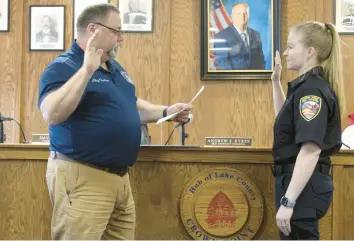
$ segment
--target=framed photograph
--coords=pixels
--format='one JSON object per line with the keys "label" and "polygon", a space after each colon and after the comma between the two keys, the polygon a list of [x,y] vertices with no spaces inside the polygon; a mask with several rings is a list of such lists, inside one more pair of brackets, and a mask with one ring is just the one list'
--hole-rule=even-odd
{"label": "framed photograph", "polygon": [[77,37],[77,30],[76,26],[77,20],[82,11],[87,7],[93,5],[97,4],[106,3],[106,4],[110,2],[109,0],[73,0],[73,15],[72,13],[73,19],[73,24],[72,33],[73,39],[74,41]]}
{"label": "framed photograph", "polygon": [[65,5],[29,5],[29,44],[30,51],[58,51],[65,50]]}
{"label": "framed photograph", "polygon": [[9,32],[10,12],[10,5],[9,0],[0,0],[0,32]]}
{"label": "framed photograph", "polygon": [[122,20],[122,30],[125,32],[153,32],[154,4],[154,0],[118,0],[118,7],[120,11]]}
{"label": "framed photograph", "polygon": [[334,13],[335,23],[338,33],[344,35],[349,35],[354,34],[354,0],[334,0]]}
{"label": "framed photograph", "polygon": [[201,16],[201,80],[217,79],[221,80],[230,79],[270,79],[274,66],[274,58],[276,50],[280,51],[280,0],[245,0],[241,2],[238,0],[201,0],[202,9]]}

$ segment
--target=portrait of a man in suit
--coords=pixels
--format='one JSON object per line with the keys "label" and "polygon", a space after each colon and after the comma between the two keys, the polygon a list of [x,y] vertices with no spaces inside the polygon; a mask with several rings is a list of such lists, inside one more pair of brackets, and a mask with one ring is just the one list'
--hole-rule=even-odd
{"label": "portrait of a man in suit", "polygon": [[129,0],[129,5],[128,3],[129,8],[129,12],[125,13],[123,17],[123,24],[146,24],[147,22],[147,13],[144,12],[140,10],[139,5],[139,0]]}
{"label": "portrait of a man in suit", "polygon": [[248,26],[250,10],[248,5],[245,3],[237,3],[232,6],[232,12],[231,17],[232,23],[227,27],[215,35],[215,39],[217,40],[214,44],[215,64],[217,69],[222,70],[243,70],[256,69],[265,70],[265,59],[262,48],[262,42],[261,37],[258,31]]}
{"label": "portrait of a man in suit", "polygon": [[41,19],[41,29],[40,31],[36,33],[36,42],[41,43],[57,43],[58,41],[58,33],[55,29],[54,26],[54,22],[52,18],[48,15],[43,15]]}
{"label": "portrait of a man in suit", "polygon": [[341,21],[342,26],[354,26],[354,0],[346,0],[348,1],[344,1],[348,3],[347,7],[348,7],[349,14],[347,14],[343,17],[342,18],[342,23]]}

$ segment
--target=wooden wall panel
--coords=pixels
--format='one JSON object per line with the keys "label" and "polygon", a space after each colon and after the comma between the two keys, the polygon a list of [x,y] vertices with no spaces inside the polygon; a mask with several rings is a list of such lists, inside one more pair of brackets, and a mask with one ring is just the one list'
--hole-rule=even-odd
{"label": "wooden wall panel", "polygon": [[333,210],[333,240],[354,240],[354,231],[352,227],[354,212],[351,208],[353,204],[354,200],[352,196],[354,192],[353,186],[354,178],[354,168],[351,166],[335,166],[333,170],[333,174],[334,184],[336,188],[334,192]]}
{"label": "wooden wall panel", "polygon": [[[345,91],[347,113],[345,114],[353,113],[354,111],[354,97],[353,93],[354,87],[354,72],[352,71],[354,64],[354,36],[342,36],[342,49],[343,59],[344,69]],[[344,127],[347,125],[347,120],[349,119],[343,119],[342,123]]]}
{"label": "wooden wall panel", "polygon": [[[155,17],[153,21],[153,33],[126,33],[124,42],[117,59],[126,69],[136,87],[137,97],[156,104],[165,105],[169,105],[169,99],[170,89],[169,85],[170,63],[170,47],[171,41],[170,32],[171,18],[170,20],[171,10],[171,1],[161,0],[155,0],[154,11]],[[152,137],[153,144],[160,144],[160,127],[154,123],[149,125],[149,132]],[[163,124],[163,140],[165,141],[167,137],[167,127]]]}
{"label": "wooden wall panel", "polygon": [[[155,13],[158,17],[154,22],[154,26],[153,33],[130,33],[125,35],[126,40],[117,59],[127,70],[137,87],[137,95],[141,98],[159,104],[168,104],[168,96],[169,82],[169,58],[170,36],[169,30],[170,22],[170,1],[156,1]],[[30,138],[33,133],[48,133],[48,127],[44,122],[40,113],[37,107],[39,79],[46,65],[62,52],[28,52],[28,38],[26,35],[26,47],[24,57],[24,66],[23,70],[24,76],[28,77],[23,85],[22,104],[23,109],[22,114],[22,120],[27,138]],[[69,49],[72,43],[72,5],[70,0],[62,0],[56,2],[57,6],[61,4],[66,5],[66,49]],[[28,4],[49,4],[47,0],[30,0]],[[159,129],[151,125],[150,132],[155,137],[159,136]],[[110,3],[116,5],[117,1],[111,0]],[[25,25],[25,32],[28,32],[28,25]],[[160,139],[153,138],[155,142],[160,141]],[[25,5],[25,10],[29,7]],[[25,20],[29,17],[25,15]]]}
{"label": "wooden wall panel", "polygon": [[[23,23],[22,19],[23,11],[23,4],[22,0],[14,0],[10,2],[10,32],[0,32],[0,40],[1,44],[0,53],[0,107],[0,112],[2,115],[12,117],[20,121],[20,101],[22,77],[22,67],[23,37]],[[19,142],[19,128],[15,122],[4,122],[4,127],[8,143]]]}
{"label": "wooden wall panel", "polygon": [[[146,163],[138,162],[130,174],[130,178],[137,210],[137,228],[136,239],[178,239],[187,240],[191,239],[182,222],[180,216],[180,201],[181,195],[185,187],[191,178],[195,177],[198,173],[204,170],[217,167],[225,167],[234,168],[244,173],[251,179],[260,190],[263,190],[264,208],[263,221],[257,233],[253,239],[258,240],[280,240],[275,218],[274,191],[274,181],[269,165],[231,164],[190,164],[150,162]],[[332,214],[331,209],[324,218],[320,222],[320,227],[321,239],[326,240],[332,239]],[[155,227],[165,227],[162,229]]]}
{"label": "wooden wall panel", "polygon": [[[138,163],[132,170],[130,177],[137,210],[137,239],[168,239],[187,240],[191,239],[180,218],[180,199],[183,191],[190,179],[197,175],[201,171],[217,167],[225,167],[234,168],[246,174],[255,184],[261,190],[266,190],[262,193],[264,201],[264,218],[258,233],[260,233],[253,238],[257,240],[264,239],[278,239],[278,232],[276,227],[275,216],[272,215],[275,211],[273,191],[274,193],[273,181],[270,166],[265,164],[263,169],[260,165],[238,164],[195,164],[163,163],[150,162],[148,163]],[[164,227],[163,229],[155,228],[157,227]],[[144,205],[144,203],[149,203],[149,205]]]}
{"label": "wooden wall panel", "polygon": [[[242,80],[224,81],[200,81],[200,30],[201,32],[200,21],[201,16],[200,7],[201,1],[178,0],[172,2],[171,49],[171,68],[170,83],[171,89],[170,100],[170,104],[181,101],[190,101],[203,84],[205,86],[205,90],[194,104],[194,121],[185,127],[190,136],[186,143],[190,144],[195,144],[204,145],[204,137],[211,136],[240,137],[253,137],[255,147],[270,146],[272,133],[272,127],[274,116],[272,104],[271,84],[269,81],[259,80],[246,81]],[[175,141],[180,141],[176,134]]]}
{"label": "wooden wall panel", "polygon": [[[317,21],[334,24],[333,7],[333,0],[318,0],[308,1],[304,0],[294,1],[286,0],[281,2],[284,9],[282,19],[283,26],[282,33],[282,51],[285,51],[288,32],[288,30],[292,25],[300,22],[313,21]],[[346,116],[350,113],[354,112],[354,97],[351,93],[351,91],[354,87],[353,81],[351,81],[354,77],[354,73],[350,70],[354,63],[354,58],[353,54],[354,50],[354,40],[353,36],[349,36],[341,35],[342,45],[342,51],[344,72],[345,92],[347,111],[342,115]],[[283,84],[284,90],[288,89],[286,83],[296,78],[296,72],[285,70],[286,62],[283,58]],[[347,121],[346,117],[342,119],[342,130],[347,126]]]}
{"label": "wooden wall panel", "polygon": [[[274,119],[271,84],[269,80],[240,80],[200,81],[200,8],[201,0],[192,1],[184,0],[169,1],[155,0],[153,33],[126,33],[124,45],[117,58],[127,70],[136,84],[138,97],[159,104],[171,104],[182,101],[189,101],[203,84],[206,90],[194,104],[194,121],[186,126],[186,130],[190,135],[185,144],[204,145],[205,136],[229,136],[252,137],[254,147],[272,147],[272,128]],[[0,110],[4,115],[14,117],[23,125],[27,138],[31,139],[32,133],[47,133],[48,129],[41,116],[37,107],[38,89],[39,78],[46,65],[56,57],[61,52],[28,52],[28,6],[32,4],[62,4],[66,5],[66,49],[70,48],[72,35],[72,11],[71,0],[59,0],[54,3],[50,0],[33,0],[19,1],[13,0],[11,4],[10,33],[0,33],[0,37],[5,47],[1,49],[3,57],[0,61],[1,74],[0,97]],[[303,0],[295,1],[285,0],[280,2],[282,6],[281,53],[285,49],[288,32],[288,28],[295,23],[312,20],[332,22],[333,14],[332,0],[319,0],[311,1]],[[354,76],[350,68],[354,63],[353,51],[354,41],[353,36],[342,36],[343,44],[343,55],[346,90],[346,100],[348,113],[354,111],[354,96],[349,93],[354,86],[351,80]],[[5,129],[9,142],[17,142],[21,139],[18,127],[13,122],[5,122]],[[286,64],[283,58],[283,75],[282,82],[285,92],[287,88],[287,83],[296,77],[296,73],[286,70]],[[160,144],[160,130],[153,122],[149,126],[153,144]],[[172,129],[173,123],[163,123],[163,143],[167,139],[167,135]],[[177,130],[169,144],[179,144],[179,138]],[[343,118],[343,128],[345,128],[347,120]],[[112,0],[111,4],[117,4],[117,0]]]}
{"label": "wooden wall panel", "polygon": [[[180,208],[180,201],[181,195],[188,182],[200,172],[207,169],[218,167],[225,167],[234,168],[244,173],[251,179],[262,193],[264,204],[263,220],[254,240],[279,240],[279,235],[275,219],[274,190],[274,181],[269,164],[221,163],[193,163],[194,160],[187,164],[183,158],[181,163],[176,163],[170,155],[169,162],[162,162],[152,154],[156,158],[145,162],[140,160],[130,171],[130,179],[134,197],[137,217],[136,230],[136,239],[141,240],[146,239],[165,240],[163,239],[187,240],[192,239],[181,221]],[[6,194],[0,200],[0,230],[1,238],[12,240],[17,239],[34,240],[39,239],[46,240],[50,239],[50,228],[52,207],[50,202],[45,179],[46,161],[40,160],[1,160],[0,183],[0,193]],[[320,223],[321,240],[332,240],[332,211],[330,210]],[[337,228],[337,239],[351,238],[350,228],[341,223],[334,224]],[[341,215],[352,217],[346,210],[337,206],[340,211],[336,211],[338,220],[342,220]],[[341,198],[337,205],[346,204],[351,212],[350,199]],[[191,156],[185,153],[185,157]],[[148,157],[139,156],[143,159]],[[347,221],[348,225],[352,222]]]}
{"label": "wooden wall panel", "polygon": [[[3,195],[0,199],[0,229],[1,239],[8,239],[31,240],[37,239],[50,240],[50,228],[52,207],[50,203],[49,196],[46,184],[45,177],[46,162],[40,161],[15,161],[1,161],[0,182],[7,185],[0,185],[0,191]],[[33,228],[34,222],[36,228]]]}
{"label": "wooden wall panel", "polygon": [[70,0],[58,0],[54,2],[47,0],[28,0],[24,2],[24,14],[23,18],[24,22],[24,27],[23,70],[22,98],[21,105],[21,122],[25,132],[27,139],[31,139],[33,133],[40,134],[48,133],[48,129],[47,125],[43,120],[42,116],[37,106],[38,98],[38,90],[40,77],[46,67],[56,56],[60,55],[63,51],[29,51],[29,26],[28,22],[29,18],[29,5],[65,5],[66,9],[65,22],[65,49],[67,50],[71,47],[72,39],[72,5]]}
{"label": "wooden wall panel", "polygon": [[[272,143],[272,128],[274,120],[271,83],[269,80],[254,80],[244,81],[240,80],[220,81],[200,81],[200,1],[179,0],[172,3],[171,44],[171,67],[170,83],[171,89],[170,104],[180,101],[189,101],[202,85],[206,87],[205,91],[195,103],[194,116],[194,122],[185,127],[190,136],[186,143],[204,145],[204,137],[209,136],[252,137],[254,141],[254,147],[270,147]],[[281,14],[282,25],[281,34],[281,54],[285,51],[288,31],[292,24],[313,20],[317,21],[332,22],[332,0],[327,0],[305,1],[307,0],[293,1],[286,0],[281,2],[282,9]],[[348,48],[353,45],[353,38],[349,37],[342,38],[349,45],[344,47],[343,51],[345,63],[345,80],[348,91],[352,84],[350,80],[354,77],[348,67],[353,64],[354,58]],[[286,70],[286,62],[283,58],[283,65],[282,82],[285,92],[287,91],[287,83],[297,77],[295,72]],[[352,96],[347,95],[348,111],[354,111]],[[178,143],[180,137],[175,134],[174,143]],[[344,125],[347,120],[343,120]]]}

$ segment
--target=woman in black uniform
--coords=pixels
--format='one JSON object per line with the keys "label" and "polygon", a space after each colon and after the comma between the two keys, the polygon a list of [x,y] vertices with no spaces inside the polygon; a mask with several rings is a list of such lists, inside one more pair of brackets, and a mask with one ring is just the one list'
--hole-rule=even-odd
{"label": "woman in black uniform", "polygon": [[288,90],[286,99],[280,82],[281,62],[278,51],[276,54],[275,69],[272,75],[273,96],[276,118],[274,126],[274,142],[273,146],[275,185],[277,212],[276,217],[277,226],[280,230],[280,239],[319,239],[318,222],[326,213],[332,201],[333,187],[332,179],[330,175],[331,155],[338,152],[341,146],[341,112],[343,113],[344,104],[343,83],[340,44],[340,38],[333,24],[325,24],[317,22],[308,22],[291,27],[288,38],[287,48],[284,53],[287,63],[287,68],[298,72],[298,77],[288,84]]}

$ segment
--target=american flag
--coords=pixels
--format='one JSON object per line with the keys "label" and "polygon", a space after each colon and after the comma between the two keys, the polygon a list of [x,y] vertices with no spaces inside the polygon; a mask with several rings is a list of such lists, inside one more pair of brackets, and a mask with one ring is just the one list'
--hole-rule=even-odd
{"label": "american flag", "polygon": [[212,64],[214,64],[214,68],[216,67],[214,61],[215,56],[212,50],[215,37],[215,35],[230,25],[232,22],[223,4],[222,0],[211,0],[210,3],[210,23],[209,27],[210,31],[210,49],[211,47],[210,54],[210,59],[212,60]]}

